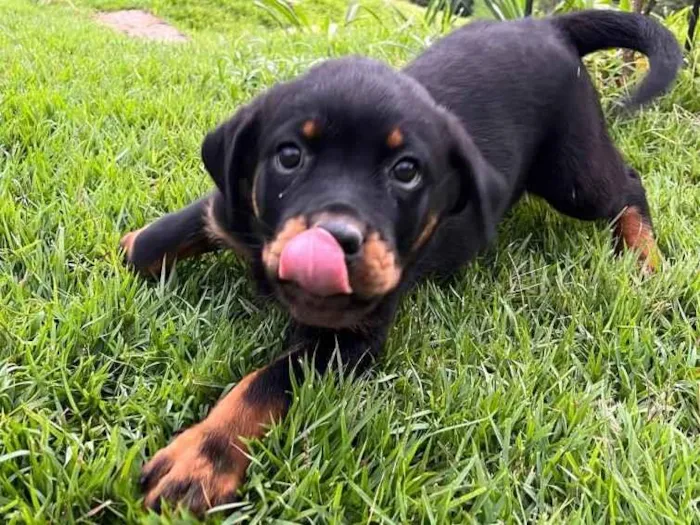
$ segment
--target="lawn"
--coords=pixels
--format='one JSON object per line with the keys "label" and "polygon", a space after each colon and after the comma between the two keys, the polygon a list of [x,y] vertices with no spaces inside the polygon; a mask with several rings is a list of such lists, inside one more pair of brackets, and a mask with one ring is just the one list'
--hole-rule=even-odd
{"label": "lawn", "polygon": [[[199,420],[232,384],[279,353],[285,319],[277,309],[256,299],[242,263],[229,254],[180,265],[170,279],[149,284],[123,268],[117,246],[121,234],[197,198],[210,186],[198,156],[203,134],[262,88],[301,72],[321,58],[359,52],[401,65],[437,35],[416,10],[397,3],[407,20],[377,1],[346,28],[342,2],[328,0],[307,9],[318,29],[286,32],[246,1],[82,0],[77,2],[4,0],[0,5],[0,517],[2,523],[95,523],[154,520],[143,512],[136,483],[140,466],[180,428]],[[606,227],[565,219],[534,198],[523,201],[501,226],[498,242],[449,285],[425,284],[405,300],[383,358],[369,376],[351,384],[333,374],[298,385],[289,417],[253,446],[254,459],[238,510],[228,519],[322,523],[600,522],[687,523],[697,520],[700,503],[700,273],[700,53],[696,52],[672,94],[634,119],[613,124],[613,134],[632,164],[642,172],[666,265],[656,276],[640,277],[632,256],[615,257]],[[188,43],[166,44],[130,40],[92,22],[90,7],[149,6],[189,35]],[[620,64],[609,55],[590,63],[598,79]],[[600,84],[606,99],[621,94],[611,81]]]}

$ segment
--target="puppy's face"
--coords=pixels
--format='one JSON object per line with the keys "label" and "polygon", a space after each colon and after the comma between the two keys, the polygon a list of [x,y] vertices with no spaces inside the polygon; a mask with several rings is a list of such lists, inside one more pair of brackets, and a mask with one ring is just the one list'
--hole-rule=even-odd
{"label": "puppy's face", "polygon": [[336,328],[358,326],[382,299],[396,290],[443,220],[470,208],[482,231],[489,227],[484,204],[488,175],[485,163],[454,117],[436,106],[425,90],[411,79],[371,60],[353,58],[326,62],[299,79],[273,87],[204,139],[203,161],[231,207],[229,228],[249,242],[252,235],[259,246],[266,279],[297,321],[311,325]]}

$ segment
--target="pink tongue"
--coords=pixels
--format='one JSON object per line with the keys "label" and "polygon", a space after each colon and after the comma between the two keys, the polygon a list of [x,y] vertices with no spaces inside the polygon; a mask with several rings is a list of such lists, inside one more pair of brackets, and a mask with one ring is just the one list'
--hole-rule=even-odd
{"label": "pink tongue", "polygon": [[339,294],[352,294],[352,289],[350,285],[344,252],[334,237],[326,230],[318,227],[314,227],[299,234],[290,240],[282,251],[279,264],[278,275],[280,279],[293,281],[307,291],[320,296],[327,296]]}

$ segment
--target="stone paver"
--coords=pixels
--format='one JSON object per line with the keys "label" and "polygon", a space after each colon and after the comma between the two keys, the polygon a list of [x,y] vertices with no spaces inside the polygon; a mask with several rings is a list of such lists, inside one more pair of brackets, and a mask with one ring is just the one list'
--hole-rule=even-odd
{"label": "stone paver", "polygon": [[160,41],[175,42],[187,41],[187,37],[181,33],[175,28],[150,13],[140,10],[132,9],[126,10],[99,13],[96,17],[97,21],[114,29],[135,38],[141,38]]}

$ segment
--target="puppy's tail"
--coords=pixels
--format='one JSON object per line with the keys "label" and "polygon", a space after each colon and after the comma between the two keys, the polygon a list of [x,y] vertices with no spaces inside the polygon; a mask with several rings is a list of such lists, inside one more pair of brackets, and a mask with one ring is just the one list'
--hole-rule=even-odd
{"label": "puppy's tail", "polygon": [[586,10],[552,18],[553,23],[564,33],[566,38],[577,50],[581,57],[598,50],[614,48],[623,48],[635,50],[647,56],[650,64],[650,71],[631,95],[622,101],[622,111],[631,112],[666,91],[674,80],[682,64],[682,53],[679,45],[672,33],[660,24],[649,17],[645,15],[607,10]]}

